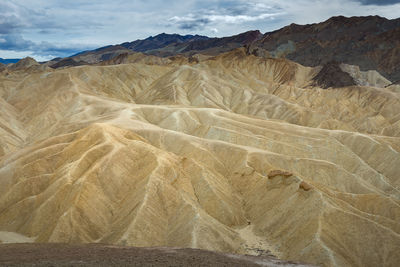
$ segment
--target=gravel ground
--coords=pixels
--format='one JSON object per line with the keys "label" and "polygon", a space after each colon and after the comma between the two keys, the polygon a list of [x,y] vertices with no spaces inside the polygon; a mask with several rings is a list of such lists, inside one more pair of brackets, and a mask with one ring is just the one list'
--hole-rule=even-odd
{"label": "gravel ground", "polygon": [[97,244],[77,245],[55,244],[0,244],[0,266],[189,266],[193,267],[198,266],[216,266],[220,267],[225,266],[241,266],[245,267],[250,266],[311,266],[309,265],[303,265],[290,262],[281,261],[273,257],[226,254],[198,249],[156,247],[152,248],[123,247],[111,245]]}

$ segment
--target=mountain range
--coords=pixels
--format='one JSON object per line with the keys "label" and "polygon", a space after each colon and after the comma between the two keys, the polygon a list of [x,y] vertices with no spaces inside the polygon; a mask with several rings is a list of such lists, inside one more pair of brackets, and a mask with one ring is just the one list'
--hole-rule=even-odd
{"label": "mountain range", "polygon": [[348,17],[338,16],[321,23],[305,25],[292,24],[279,30],[262,34],[258,31],[251,31],[230,37],[216,38],[209,38],[205,36],[194,35],[162,34],[142,40],[104,47],[91,51],[86,51],[54,63],[55,68],[72,65],[94,64],[114,58],[122,54],[127,54],[138,52],[163,57],[167,57],[179,55],[189,56],[200,54],[214,56],[244,46],[248,48],[248,53],[263,57],[286,58],[306,66],[313,66],[323,65],[334,61],[351,65],[359,66],[362,71],[375,70],[393,82],[398,82],[400,78],[400,19],[389,20],[378,16],[360,17]]}

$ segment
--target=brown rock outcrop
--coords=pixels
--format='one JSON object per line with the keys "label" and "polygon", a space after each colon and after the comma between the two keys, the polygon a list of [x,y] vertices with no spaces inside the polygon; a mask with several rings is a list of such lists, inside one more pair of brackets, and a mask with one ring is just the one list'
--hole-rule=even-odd
{"label": "brown rock outcrop", "polygon": [[299,186],[299,188],[305,190],[303,191],[308,191],[312,189],[313,187],[307,183],[303,181],[302,181]]}
{"label": "brown rock outcrop", "polygon": [[271,179],[277,176],[289,177],[293,175],[291,172],[279,170],[273,170],[268,173],[268,178]]}
{"label": "brown rock outcrop", "polygon": [[330,62],[325,64],[319,72],[313,79],[315,86],[319,86],[324,89],[331,88],[337,88],[356,85],[355,81],[350,75],[350,74],[344,71],[340,68],[340,64],[337,62]]}

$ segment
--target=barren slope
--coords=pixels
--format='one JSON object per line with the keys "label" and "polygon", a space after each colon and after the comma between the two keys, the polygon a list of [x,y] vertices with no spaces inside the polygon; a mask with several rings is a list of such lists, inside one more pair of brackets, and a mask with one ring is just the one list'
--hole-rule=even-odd
{"label": "barren slope", "polygon": [[269,250],[281,259],[297,260],[327,266],[395,266],[400,260],[398,249],[400,245],[400,94],[385,88],[355,86],[333,89],[312,88],[312,79],[320,69],[305,67],[283,59],[264,59],[246,55],[242,48],[198,63],[172,63],[141,58],[137,63],[103,66],[82,66],[58,70],[45,70],[28,73],[10,72],[1,76],[0,152],[0,241],[9,242],[10,236],[21,241],[83,243],[97,242],[139,246],[171,246],[200,248],[228,252],[251,253]]}

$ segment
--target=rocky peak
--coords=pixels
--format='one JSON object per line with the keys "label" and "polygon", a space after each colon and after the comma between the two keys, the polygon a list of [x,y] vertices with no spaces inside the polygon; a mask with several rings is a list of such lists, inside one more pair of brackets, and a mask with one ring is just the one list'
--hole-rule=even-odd
{"label": "rocky peak", "polygon": [[10,70],[21,70],[29,68],[33,66],[39,66],[40,64],[34,59],[30,57],[26,57],[18,61],[18,62],[11,65],[9,67]]}
{"label": "rocky peak", "polygon": [[314,78],[315,85],[319,86],[325,89],[330,88],[334,88],[357,85],[356,83],[349,73],[342,70],[339,63],[335,61],[331,61],[324,65],[318,74]]}
{"label": "rocky peak", "polygon": [[283,56],[298,63],[308,66],[315,66],[327,64],[332,61],[359,66],[362,71],[372,70],[376,70],[388,79],[393,81],[400,79],[400,57],[392,56],[387,55],[398,55],[400,51],[400,19],[389,20],[378,16],[352,17],[337,16],[320,23],[303,25],[292,24],[279,30],[267,33],[259,40],[252,44],[253,47],[261,48],[269,52],[264,54]]}

